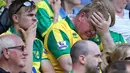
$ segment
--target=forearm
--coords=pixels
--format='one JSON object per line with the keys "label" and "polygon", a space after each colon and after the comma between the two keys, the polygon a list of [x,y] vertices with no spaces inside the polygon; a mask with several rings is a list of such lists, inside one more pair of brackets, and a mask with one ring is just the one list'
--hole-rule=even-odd
{"label": "forearm", "polygon": [[65,57],[61,58],[58,60],[60,64],[64,71],[64,73],[69,73],[72,69],[72,64],[71,57],[69,56],[63,56]]}
{"label": "forearm", "polygon": [[113,40],[109,32],[107,33],[103,34],[105,35],[100,36],[101,38],[102,43],[103,47],[103,52],[111,52],[115,49],[113,49],[115,45]]}
{"label": "forearm", "polygon": [[42,60],[41,64],[41,68],[43,73],[55,73],[54,69],[52,65],[49,60]]}
{"label": "forearm", "polygon": [[58,20],[59,12],[55,12],[54,15],[53,23],[56,23]]}
{"label": "forearm", "polygon": [[33,60],[32,56],[33,46],[33,40],[30,38],[25,41],[26,45],[26,48],[28,55],[26,59],[26,66],[24,67],[24,71],[28,73],[31,73],[32,69],[32,64]]}

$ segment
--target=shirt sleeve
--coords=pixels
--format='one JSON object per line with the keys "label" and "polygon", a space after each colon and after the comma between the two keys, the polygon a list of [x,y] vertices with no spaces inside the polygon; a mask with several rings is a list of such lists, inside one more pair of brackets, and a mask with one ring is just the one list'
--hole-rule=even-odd
{"label": "shirt sleeve", "polygon": [[71,48],[69,39],[65,32],[62,32],[64,31],[57,29],[55,29],[51,31],[48,36],[47,41],[47,46],[49,50],[54,56],[54,58],[55,56],[57,60],[62,57],[65,56],[70,55],[70,48]]}
{"label": "shirt sleeve", "polygon": [[33,49],[33,61],[39,62],[38,61],[40,62],[42,60],[47,59],[47,56],[45,52],[45,49],[44,49],[42,41],[38,39],[36,39],[34,40]]}
{"label": "shirt sleeve", "polygon": [[37,27],[38,29],[37,30],[43,38],[44,34],[45,35],[47,29],[51,26],[52,22],[52,19],[48,14],[46,10],[42,8],[38,8],[36,15],[36,16],[38,20]]}

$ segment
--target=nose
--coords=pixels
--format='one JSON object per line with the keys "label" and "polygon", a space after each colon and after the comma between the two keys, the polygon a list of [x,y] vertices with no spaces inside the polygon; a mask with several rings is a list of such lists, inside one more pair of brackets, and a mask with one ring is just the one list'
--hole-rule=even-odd
{"label": "nose", "polygon": [[102,60],[100,56],[99,61],[99,63],[102,63]]}
{"label": "nose", "polygon": [[35,15],[32,20],[34,21],[34,23],[38,21]]}
{"label": "nose", "polygon": [[24,49],[23,54],[25,56],[27,56],[28,55],[27,50],[28,49]]}

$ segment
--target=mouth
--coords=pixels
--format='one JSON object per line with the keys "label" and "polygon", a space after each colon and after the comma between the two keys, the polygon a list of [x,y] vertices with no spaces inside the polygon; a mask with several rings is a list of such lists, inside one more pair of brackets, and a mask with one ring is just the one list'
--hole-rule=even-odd
{"label": "mouth", "polygon": [[24,60],[26,60],[26,57],[21,58]]}
{"label": "mouth", "polygon": [[100,70],[101,66],[101,64],[98,64],[97,67],[98,70]]}
{"label": "mouth", "polygon": [[85,35],[89,38],[90,38],[94,36],[96,34],[94,32],[90,32]]}

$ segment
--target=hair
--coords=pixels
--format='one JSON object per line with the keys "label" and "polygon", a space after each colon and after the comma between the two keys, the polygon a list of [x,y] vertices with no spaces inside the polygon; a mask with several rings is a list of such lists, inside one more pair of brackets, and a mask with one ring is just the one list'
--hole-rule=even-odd
{"label": "hair", "polygon": [[15,42],[14,41],[12,38],[17,35],[7,34],[5,35],[1,35],[0,38],[0,55],[1,57],[2,50],[9,47],[15,46]]}
{"label": "hair", "polygon": [[105,70],[105,73],[129,73],[127,71],[127,67],[128,65],[129,67],[130,63],[129,61],[116,61],[112,63],[108,66],[107,67]]}
{"label": "hair", "polygon": [[114,8],[112,4],[109,0],[93,0],[92,3],[89,4],[82,8],[78,14],[78,15],[83,12],[85,12],[87,17],[91,16],[93,12],[97,12],[97,11],[101,12],[106,20],[108,20],[109,16],[110,13],[111,19],[111,25],[110,25],[111,27],[114,23],[115,25],[115,12]]}
{"label": "hair", "polygon": [[[12,16],[14,15],[17,10],[24,2],[29,1],[31,0],[16,0],[14,1],[13,1],[11,5],[9,7],[9,16],[12,22],[13,22]],[[32,12],[30,11],[35,10],[36,7],[35,4],[33,4],[30,6],[25,7],[27,6],[23,6],[25,9],[24,13],[25,12]],[[21,9],[16,13],[20,13],[19,14],[22,12]],[[33,3],[34,3],[34,2],[33,1]],[[21,8],[22,8],[22,7],[21,6]]]}
{"label": "hair", "polygon": [[119,60],[125,60],[126,56],[127,56],[127,52],[130,48],[130,44],[126,43],[124,44],[120,44],[116,45],[114,49],[116,50],[110,55],[110,61],[113,62]]}
{"label": "hair", "polygon": [[72,59],[72,63],[74,63],[78,62],[78,57],[81,55],[87,55],[88,53],[88,45],[86,40],[81,40],[77,42],[72,46],[70,54]]}

